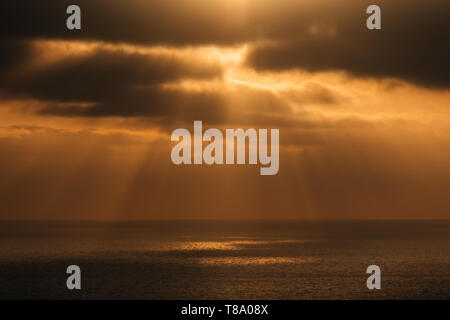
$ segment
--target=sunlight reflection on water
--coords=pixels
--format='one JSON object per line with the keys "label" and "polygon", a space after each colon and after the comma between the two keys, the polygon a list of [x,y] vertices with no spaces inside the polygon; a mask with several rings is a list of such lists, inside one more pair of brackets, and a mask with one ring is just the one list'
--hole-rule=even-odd
{"label": "sunlight reflection on water", "polygon": [[311,258],[293,257],[210,257],[208,258],[202,258],[198,259],[198,263],[204,265],[230,265],[235,266],[258,265],[281,264],[292,264],[309,263],[315,260]]}
{"label": "sunlight reflection on water", "polygon": [[[101,299],[120,298],[153,299],[301,299],[358,298],[369,299],[374,297],[365,285],[367,265],[376,263],[383,267],[383,290],[377,293],[377,298],[448,298],[450,294],[450,223],[441,221],[431,222],[420,221],[366,222],[351,221],[347,222],[273,222],[238,225],[212,222],[196,222],[190,225],[185,222],[163,222],[107,224],[29,223],[0,223],[0,298],[22,297],[66,298],[65,269],[69,264],[81,265],[89,287],[83,290],[83,297]],[[61,282],[55,281],[55,277],[60,277]]]}
{"label": "sunlight reflection on water", "polygon": [[207,250],[222,250],[226,251],[233,250],[242,250],[251,247],[256,247],[260,246],[282,244],[298,243],[302,243],[313,242],[310,240],[296,240],[284,239],[282,240],[239,240],[217,241],[172,241],[164,243],[160,243],[159,245],[146,248],[146,250],[163,251],[184,251]]}
{"label": "sunlight reflection on water", "polygon": [[[198,251],[203,251],[202,256],[188,258],[191,264],[192,263],[208,266],[222,265],[233,266],[268,265],[283,264],[295,264],[312,262],[314,259],[307,257],[297,257],[274,256],[268,257],[262,252],[262,256],[255,255],[247,256],[244,250],[252,249],[258,251],[276,245],[314,242],[310,240],[277,239],[271,240],[259,240],[245,237],[241,237],[242,239],[237,240],[233,237],[221,237],[235,240],[211,241],[173,241],[159,244],[158,246],[147,247],[146,250],[154,252],[181,252],[186,253]],[[204,255],[208,255],[208,251],[212,252],[219,251],[224,251],[220,256],[205,257]],[[244,256],[239,256],[239,252],[243,252]]]}

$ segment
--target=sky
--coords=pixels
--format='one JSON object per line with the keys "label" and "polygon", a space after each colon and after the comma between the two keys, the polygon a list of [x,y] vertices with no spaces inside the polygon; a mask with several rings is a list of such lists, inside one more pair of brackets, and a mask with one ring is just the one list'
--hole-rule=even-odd
{"label": "sky", "polygon": [[[446,0],[347,1],[325,0],[115,0],[76,0],[82,11],[82,30],[70,31],[66,28],[66,9],[73,1],[40,1],[1,0],[0,10],[0,219],[119,220],[134,219],[450,219],[450,50],[450,2]],[[179,127],[193,131],[193,120],[201,120],[204,128],[278,128],[280,132],[280,167],[277,176],[260,176],[259,165],[205,165],[177,166],[172,163],[170,133]],[[382,30],[368,30],[366,8],[373,3],[381,7]]]}

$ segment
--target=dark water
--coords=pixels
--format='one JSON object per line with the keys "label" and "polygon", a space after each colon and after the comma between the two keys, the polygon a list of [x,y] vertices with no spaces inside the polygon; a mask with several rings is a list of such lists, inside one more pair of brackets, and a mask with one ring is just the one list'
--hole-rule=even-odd
{"label": "dark water", "polygon": [[[158,299],[416,299],[450,299],[450,221],[332,222],[229,222],[186,221],[182,222],[132,222],[124,223],[0,222],[0,299],[31,298]],[[70,291],[66,289],[66,267],[73,263],[82,268],[82,291]],[[366,267],[374,263],[382,268],[381,290],[369,291],[366,286]]]}

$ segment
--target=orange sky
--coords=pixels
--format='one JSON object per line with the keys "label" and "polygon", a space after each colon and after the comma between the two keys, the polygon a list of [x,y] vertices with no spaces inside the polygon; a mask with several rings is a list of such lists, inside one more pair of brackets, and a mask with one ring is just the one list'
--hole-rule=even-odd
{"label": "orange sky", "polygon": [[[381,1],[383,28],[380,32],[365,30],[365,2],[267,0],[161,1],[98,1],[94,6],[88,1],[81,1],[83,29],[72,33],[65,29],[65,4],[42,0],[41,23],[36,26],[37,14],[33,3],[24,9],[11,0],[0,5],[0,44],[3,48],[0,60],[0,219],[113,219],[240,218],[357,219],[450,218],[450,183],[449,44],[442,39],[448,39],[450,28],[440,28],[449,21],[443,12],[449,1]],[[203,128],[280,128],[280,170],[276,176],[259,176],[259,166],[175,166],[170,159],[170,133],[177,128],[193,130],[193,120],[203,120]]]}

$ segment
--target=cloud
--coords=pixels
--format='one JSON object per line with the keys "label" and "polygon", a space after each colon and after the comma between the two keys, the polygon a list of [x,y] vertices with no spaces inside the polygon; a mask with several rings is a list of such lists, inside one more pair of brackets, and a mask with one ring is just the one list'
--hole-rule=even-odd
{"label": "cloud", "polygon": [[349,101],[349,99],[337,91],[338,90],[331,89],[323,85],[313,82],[307,82],[298,88],[285,90],[282,93],[282,95],[286,96],[289,100],[298,105],[309,104],[331,105]]}
{"label": "cloud", "polygon": [[183,120],[183,121],[199,119],[204,119],[212,122],[216,122],[222,119],[224,111],[223,109],[224,105],[222,97],[215,93],[209,93],[187,92],[175,90],[170,90],[156,87],[143,90],[122,90],[113,96],[99,96],[94,105],[88,106],[49,104],[38,112],[42,115],[53,115],[71,117],[106,117],[110,116],[129,117],[161,117],[168,121]]}
{"label": "cloud", "polygon": [[10,72],[22,62],[31,57],[32,51],[30,47],[26,42],[18,40],[6,38],[0,38],[0,77],[8,72]]}
{"label": "cloud", "polygon": [[118,0],[114,1],[100,0],[94,2],[87,0],[78,0],[77,4],[82,10],[82,29],[77,32],[69,32],[66,28],[66,8],[73,3],[67,0],[58,1],[46,0],[35,1],[13,0],[5,0],[0,3],[0,35],[22,38],[36,38],[98,40],[113,42],[124,42],[151,45],[157,44],[190,45],[222,43],[232,44],[238,42],[245,42],[255,30],[244,31],[248,22],[244,21],[235,25],[231,23],[230,18],[237,15],[236,8],[230,5],[228,1],[221,0],[215,1],[192,0],[184,1],[171,0],[161,1],[133,0]]}
{"label": "cloud", "polygon": [[4,71],[0,81],[1,87],[0,92],[4,98],[38,99],[48,104],[39,113],[46,115],[97,117],[102,116],[147,116],[162,117],[171,115],[180,117],[192,114],[192,117],[203,115],[207,118],[220,117],[222,98],[216,92],[195,92],[164,88],[165,83],[187,79],[200,80],[222,78],[222,70],[219,64],[211,62],[203,62],[163,53],[136,53],[100,48],[89,54],[73,54],[38,68],[29,68],[23,72]]}
{"label": "cloud", "polygon": [[[227,121],[247,125],[276,125],[286,123],[284,117],[292,115],[292,105],[324,104],[331,105],[344,101],[342,95],[324,85],[311,81],[282,90],[272,90],[270,86],[255,86],[250,82],[227,82],[224,76],[226,64],[219,59],[209,57],[201,50],[185,50],[166,48],[161,49],[112,45],[103,43],[53,42],[28,43],[28,49],[36,58],[20,61],[18,70],[5,70],[0,73],[1,94],[4,99],[16,99],[26,101],[35,100],[39,102],[34,109],[38,114],[45,116],[78,117],[151,117],[162,125],[177,122],[188,123],[200,119],[211,124],[223,124]],[[49,58],[47,52],[54,49],[53,57]],[[300,123],[294,120],[294,125]]]}
{"label": "cloud", "polygon": [[216,45],[225,46],[247,43],[255,46],[248,56],[248,64],[259,70],[271,70],[302,69],[315,72],[320,71],[341,70],[358,77],[398,78],[426,87],[447,88],[450,84],[448,74],[450,67],[448,56],[450,47],[446,39],[450,38],[448,24],[450,4],[447,0],[427,1],[415,0],[377,1],[382,10],[382,31],[368,31],[365,26],[367,1],[352,0],[344,2],[331,1],[255,0],[238,1],[216,0],[212,1],[194,0],[181,1],[176,0],[156,1],[132,0],[98,1],[79,0],[78,4],[82,9],[83,29],[77,32],[70,32],[65,27],[65,8],[72,2],[43,0],[39,1],[5,0],[0,3],[0,37],[29,40],[39,38],[130,43],[151,46],[159,45],[176,46]]}
{"label": "cloud", "polygon": [[450,12],[450,5],[448,1],[425,2],[421,1],[378,1],[382,11],[382,30],[378,31],[367,30],[365,26],[365,2],[350,1],[345,4],[346,11],[335,9],[333,5],[325,10],[334,14],[324,13],[322,20],[319,14],[301,26],[286,31],[289,36],[277,39],[270,43],[254,45],[247,58],[247,64],[260,71],[279,71],[293,69],[300,69],[312,72],[331,71],[343,71],[353,76],[371,78],[396,78],[408,81],[421,86],[436,88],[447,88],[450,84],[448,74],[450,70],[450,62],[446,58],[450,51],[450,45],[445,39],[450,37],[448,23],[449,15],[443,12]]}
{"label": "cloud", "polygon": [[[185,78],[204,79],[222,76],[222,70],[218,64],[202,63],[162,54],[154,54],[128,53],[122,50],[97,49],[89,55],[75,54],[60,60],[43,69],[29,70],[25,73],[9,73],[4,74],[2,86],[4,90],[19,94],[28,94],[40,98],[47,98],[66,101],[89,100],[96,96],[115,91],[118,87],[149,86]],[[22,61],[23,65],[28,61]]]}

